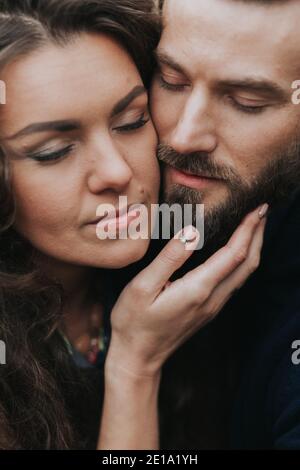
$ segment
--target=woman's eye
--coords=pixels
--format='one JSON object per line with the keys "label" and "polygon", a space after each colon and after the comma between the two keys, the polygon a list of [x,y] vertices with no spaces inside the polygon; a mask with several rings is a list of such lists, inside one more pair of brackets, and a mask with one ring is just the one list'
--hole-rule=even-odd
{"label": "woman's eye", "polygon": [[160,87],[167,90],[172,91],[178,92],[179,91],[183,91],[187,85],[185,84],[174,84],[170,83],[167,81],[165,79],[162,75],[159,75],[159,81]]}
{"label": "woman's eye", "polygon": [[234,98],[233,97],[229,97],[230,100],[233,106],[238,110],[244,113],[253,114],[258,114],[263,112],[268,106],[269,105],[261,105],[263,104],[255,105],[244,105],[242,104]]}
{"label": "woman's eye", "polygon": [[28,154],[27,153],[27,157],[39,162],[45,162],[56,161],[61,159],[70,153],[74,148],[74,144],[71,144],[66,147],[52,152],[46,152],[48,151],[43,152],[39,152]]}
{"label": "woman's eye", "polygon": [[115,127],[113,130],[123,133],[134,131],[143,127],[150,121],[150,118],[145,118],[145,114],[143,113],[141,117],[136,121],[132,123],[121,126]]}

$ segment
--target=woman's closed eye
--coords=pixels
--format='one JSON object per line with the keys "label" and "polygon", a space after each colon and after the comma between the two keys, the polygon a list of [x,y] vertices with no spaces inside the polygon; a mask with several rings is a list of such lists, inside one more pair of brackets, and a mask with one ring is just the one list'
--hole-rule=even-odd
{"label": "woman's closed eye", "polygon": [[[29,158],[38,162],[44,163],[49,162],[54,162],[62,159],[71,154],[77,144],[71,143],[62,148],[58,148],[52,151],[51,148],[46,149],[42,151],[31,152],[27,152],[26,155]],[[119,133],[129,133],[137,130],[143,127],[150,121],[150,117],[146,117],[144,112],[139,118],[133,122],[112,128]]]}
{"label": "woman's closed eye", "polygon": [[139,119],[134,121],[130,123],[119,126],[114,127],[112,131],[116,131],[120,133],[128,133],[139,129],[143,127],[150,121],[150,117],[145,115],[147,114],[143,112]]}
{"label": "woman's closed eye", "polygon": [[45,151],[37,152],[27,153],[27,157],[36,161],[41,162],[48,162],[60,160],[68,155],[73,151],[75,147],[75,143],[72,143],[60,149],[59,149],[52,151],[48,151],[51,149],[46,149]]}

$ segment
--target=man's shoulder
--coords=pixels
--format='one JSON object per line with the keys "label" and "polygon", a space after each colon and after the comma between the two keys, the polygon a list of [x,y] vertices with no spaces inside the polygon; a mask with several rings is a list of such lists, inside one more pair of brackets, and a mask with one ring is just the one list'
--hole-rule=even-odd
{"label": "man's shoulder", "polygon": [[287,316],[279,316],[256,342],[246,357],[243,365],[241,382],[236,398],[232,424],[233,438],[232,444],[234,448],[264,448],[285,449],[292,448],[300,449],[300,363],[298,366],[300,338],[300,306],[291,312],[290,306]]}
{"label": "man's shoulder", "polygon": [[235,408],[233,432],[233,447],[257,448],[265,447],[278,448],[300,448],[300,366],[295,365],[292,358],[295,351],[293,347],[300,338],[300,193],[298,193],[287,206],[273,213],[270,217],[261,267],[235,300],[236,318],[239,323],[237,330],[240,335],[241,353],[243,357],[242,378]]}
{"label": "man's shoulder", "polygon": [[274,210],[271,214],[267,223],[262,261],[264,268],[270,272],[272,269],[274,274],[285,274],[299,272],[300,266],[300,190],[292,196],[286,204]]}
{"label": "man's shoulder", "polygon": [[[274,371],[268,387],[266,409],[267,424],[270,431],[274,449],[300,449],[300,373],[299,356],[298,351],[293,349],[292,344],[287,349],[285,355],[283,354]],[[298,342],[300,339],[300,333],[298,329]]]}

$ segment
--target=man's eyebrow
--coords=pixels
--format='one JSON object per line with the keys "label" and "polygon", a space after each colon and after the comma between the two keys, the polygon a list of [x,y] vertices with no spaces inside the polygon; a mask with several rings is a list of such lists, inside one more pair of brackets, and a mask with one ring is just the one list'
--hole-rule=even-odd
{"label": "man's eyebrow", "polygon": [[[218,83],[218,86],[226,88],[236,88],[245,89],[258,92],[274,97],[283,101],[290,99],[289,93],[278,85],[278,84],[270,80],[264,79],[245,78],[240,80],[223,80]],[[170,56],[165,51],[156,50],[155,55],[157,63],[165,65],[171,68],[179,73],[187,76],[188,75],[184,68]]]}
{"label": "man's eyebrow", "polygon": [[69,132],[74,130],[78,130],[80,128],[80,124],[78,121],[74,121],[70,120],[71,121],[54,121],[34,123],[27,126],[16,133],[8,137],[3,138],[4,141],[8,141],[34,133],[40,133],[50,131],[65,132]]}
{"label": "man's eyebrow", "polygon": [[[75,130],[79,130],[81,126],[80,122],[76,120],[57,120],[59,121],[54,121],[34,123],[29,125],[17,132],[13,135],[6,137],[1,140],[5,141],[9,141],[17,138],[26,136],[35,133],[39,133],[51,131],[62,132],[70,132]],[[132,101],[139,96],[147,92],[146,88],[142,85],[138,85],[115,105],[112,112],[112,117],[120,113],[127,108]]]}
{"label": "man's eyebrow", "polygon": [[148,92],[147,91],[146,89],[143,85],[139,85],[134,87],[132,91],[130,92],[123,98],[117,103],[115,105],[112,112],[111,116],[113,117],[119,114],[127,108],[135,98],[144,94]]}
{"label": "man's eyebrow", "polygon": [[165,65],[171,68],[179,73],[184,75],[188,75],[182,66],[175,60],[165,52],[157,50],[154,53],[158,65],[161,64]]}
{"label": "man's eyebrow", "polygon": [[260,93],[284,101],[290,99],[288,92],[283,88],[282,88],[276,83],[266,79],[262,79],[246,78],[239,80],[223,80],[219,82],[217,86],[223,88],[237,88]]}

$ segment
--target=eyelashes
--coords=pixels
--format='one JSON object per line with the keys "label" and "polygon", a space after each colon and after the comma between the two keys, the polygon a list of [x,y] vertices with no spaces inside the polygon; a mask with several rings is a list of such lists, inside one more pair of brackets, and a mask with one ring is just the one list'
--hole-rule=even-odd
{"label": "eyelashes", "polygon": [[115,127],[113,130],[123,133],[124,133],[136,130],[141,128],[145,126],[150,120],[150,118],[145,118],[145,114],[143,113],[138,120],[130,124],[125,125],[123,126]]}
{"label": "eyelashes", "polygon": [[52,152],[46,153],[37,153],[27,154],[27,158],[28,157],[38,162],[44,162],[55,161],[60,159],[69,154],[73,150],[75,146],[74,144],[71,144],[66,147],[62,149]]}
{"label": "eyelashes", "polygon": [[[230,96],[228,97],[232,106],[237,110],[245,114],[259,114],[266,110],[268,107],[268,105],[253,106],[249,106],[243,105],[237,101],[237,100]],[[185,89],[187,85],[178,85],[172,84],[168,82],[164,79],[162,75],[159,75],[159,84],[162,89],[173,92],[183,92]]]}
{"label": "eyelashes", "polygon": [[[76,145],[71,143],[70,145],[52,152],[39,152],[27,154],[27,157],[38,162],[44,163],[57,161],[62,159],[71,153],[74,149]],[[143,113],[141,117],[136,121],[132,123],[123,126],[115,127],[113,130],[123,134],[129,133],[140,129],[146,125],[150,120],[150,118],[145,118],[145,113]]]}
{"label": "eyelashes", "polygon": [[231,97],[229,97],[230,101],[234,108],[235,108],[239,111],[249,114],[259,114],[263,112],[268,106],[267,105],[253,106],[248,106],[240,104],[240,103],[233,98]]}
{"label": "eyelashes", "polygon": [[162,88],[167,90],[176,92],[179,91],[183,91],[186,85],[179,85],[171,84],[164,79],[162,75],[159,75],[159,83],[161,87]]}

